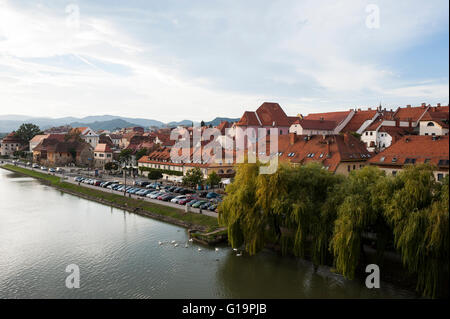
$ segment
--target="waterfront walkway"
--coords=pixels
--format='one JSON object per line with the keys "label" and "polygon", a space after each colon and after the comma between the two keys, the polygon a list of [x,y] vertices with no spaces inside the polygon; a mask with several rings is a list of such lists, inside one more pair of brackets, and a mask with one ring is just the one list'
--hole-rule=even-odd
{"label": "waterfront walkway", "polygon": [[[111,189],[105,188],[100,187],[74,181],[74,176],[78,176],[80,175],[69,174],[71,175],[66,174],[52,173],[39,169],[35,169],[22,164],[19,164],[15,166],[23,167],[30,170],[35,171],[46,174],[60,177],[64,181],[76,185],[101,191],[118,195],[124,196],[124,192],[116,191]],[[125,196],[138,200],[141,200],[153,203],[159,205],[172,207],[178,209],[185,211],[186,206],[154,199],[151,199],[147,197],[143,197],[127,193]],[[213,217],[218,218],[218,213],[206,210],[202,210],[202,214]],[[196,208],[188,207],[190,213],[200,213],[200,209]],[[4,164],[0,164],[1,165],[7,164],[16,165],[11,162],[4,160]],[[95,177],[91,177],[89,178],[96,179]],[[110,179],[102,179],[106,181]]]}

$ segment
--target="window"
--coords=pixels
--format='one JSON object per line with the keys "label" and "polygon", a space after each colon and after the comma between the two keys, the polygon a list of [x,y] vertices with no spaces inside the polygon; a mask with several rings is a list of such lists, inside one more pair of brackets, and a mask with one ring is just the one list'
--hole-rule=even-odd
{"label": "window", "polygon": [[432,122],[430,122],[426,125],[429,127],[435,126],[434,125],[434,123]]}
{"label": "window", "polygon": [[349,164],[347,167],[347,171],[350,172],[351,168],[351,166]]}
{"label": "window", "polygon": [[428,133],[425,133],[425,135],[428,135]]}
{"label": "window", "polygon": [[370,136],[374,135],[373,134],[373,132],[370,132]]}
{"label": "window", "polygon": [[380,160],[380,162],[384,162],[385,158],[386,157],[381,157]]}
{"label": "window", "polygon": [[397,157],[393,157],[392,160],[393,163],[397,162]]}
{"label": "window", "polygon": [[414,158],[406,158],[404,162],[404,164],[414,164],[416,161],[416,159]]}
{"label": "window", "polygon": [[393,170],[395,171],[392,171],[392,175],[395,176],[396,176],[397,172],[398,171]]}
{"label": "window", "polygon": [[438,181],[442,181],[443,177],[443,174],[442,173],[438,173],[437,175],[437,179]]}
{"label": "window", "polygon": [[281,129],[280,131],[280,135],[282,135],[283,134]]}
{"label": "window", "polygon": [[424,163],[429,163],[431,159],[430,158],[426,158],[424,161]]}
{"label": "window", "polygon": [[438,165],[439,166],[449,166],[449,160],[439,160]]}
{"label": "window", "polygon": [[353,165],[353,170],[357,169],[356,168],[356,165]]}
{"label": "window", "polygon": [[322,152],[319,156],[319,158],[322,158],[324,154]]}

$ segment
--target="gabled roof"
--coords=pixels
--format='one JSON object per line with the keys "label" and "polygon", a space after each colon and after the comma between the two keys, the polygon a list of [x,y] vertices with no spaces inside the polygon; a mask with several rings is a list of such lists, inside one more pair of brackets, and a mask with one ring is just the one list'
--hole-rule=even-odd
{"label": "gabled roof", "polygon": [[104,143],[98,143],[95,148],[94,151],[95,152],[101,152],[108,153],[112,153],[112,151],[108,144]]}
{"label": "gabled roof", "polygon": [[302,120],[299,119],[293,123],[295,124],[299,124],[303,129],[314,130],[324,130],[331,131],[335,129],[337,125],[338,124],[334,121],[324,120],[312,120],[304,119]]}
{"label": "gabled roof", "polygon": [[394,118],[399,120],[400,121],[408,122],[410,120],[414,122],[418,121],[427,110],[428,109],[427,107],[423,105],[424,106],[414,107],[408,106],[403,108],[399,108],[395,113]]}
{"label": "gabled roof", "polygon": [[[372,158],[369,162],[374,165],[387,166],[402,166],[409,163],[416,164],[428,162],[428,163],[445,167],[445,161],[447,161],[446,165],[448,169],[449,151],[449,136],[420,136],[412,135],[410,136],[405,136]],[[407,159],[411,159],[408,162]]]}
{"label": "gabled roof", "polygon": [[429,111],[424,114],[420,121],[433,121],[437,123],[442,127],[445,128],[449,128],[449,113],[447,112]]}
{"label": "gabled roof", "polygon": [[254,112],[250,111],[246,111],[241,118],[236,124],[238,126],[279,126],[289,127],[291,123],[291,119],[287,115],[278,103],[269,102],[265,102]]}
{"label": "gabled roof", "polygon": [[353,110],[348,110],[350,111],[331,112],[321,113],[311,113],[304,117],[304,119],[309,120],[318,120],[335,121],[338,125],[344,121],[352,111]]}
{"label": "gabled roof", "polygon": [[364,123],[365,121],[370,120],[374,117],[377,112],[377,110],[357,110],[353,116],[347,124],[342,130],[344,132],[354,132],[358,131]]}

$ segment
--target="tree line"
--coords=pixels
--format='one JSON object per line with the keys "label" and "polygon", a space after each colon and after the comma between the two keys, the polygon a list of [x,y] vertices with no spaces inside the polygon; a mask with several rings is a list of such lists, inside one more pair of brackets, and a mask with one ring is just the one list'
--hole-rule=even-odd
{"label": "tree line", "polygon": [[234,247],[242,247],[252,256],[269,244],[279,245],[283,254],[292,254],[299,257],[308,257],[317,265],[329,265],[349,279],[353,279],[358,272],[362,272],[367,261],[363,245],[374,241],[377,261],[382,262],[385,251],[392,250],[400,255],[403,265],[417,280],[416,290],[424,296],[433,297],[448,296],[449,247],[448,176],[441,182],[436,181],[433,175],[433,167],[425,164],[407,167],[394,177],[375,167],[368,167],[352,172],[348,177],[331,173],[314,163],[295,167],[282,163],[275,174],[267,175],[259,174],[259,163],[253,164],[246,163],[238,165],[234,182],[226,187],[227,196],[219,207],[219,222],[228,228],[229,243]]}

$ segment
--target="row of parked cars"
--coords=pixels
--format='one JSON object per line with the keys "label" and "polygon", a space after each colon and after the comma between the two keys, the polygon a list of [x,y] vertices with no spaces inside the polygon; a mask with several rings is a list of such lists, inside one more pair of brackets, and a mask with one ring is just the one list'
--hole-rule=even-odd
{"label": "row of parked cars", "polygon": [[134,186],[121,184],[117,181],[104,181],[90,178],[80,177],[75,177],[74,180],[78,182],[122,192],[123,192],[153,199],[175,203],[181,205],[186,205],[190,207],[203,209],[212,211],[216,211],[218,205],[222,200],[221,195],[214,192],[203,192],[197,193],[190,189],[169,185],[163,185],[160,183],[155,182],[155,183],[136,181]]}
{"label": "row of parked cars", "polygon": [[16,164],[27,166],[44,171],[54,173],[63,173],[64,171],[63,169],[59,167],[55,169],[56,168],[48,168],[44,166],[41,166],[35,163],[27,162],[28,163],[17,161],[18,160],[13,160],[13,164],[18,165]]}

